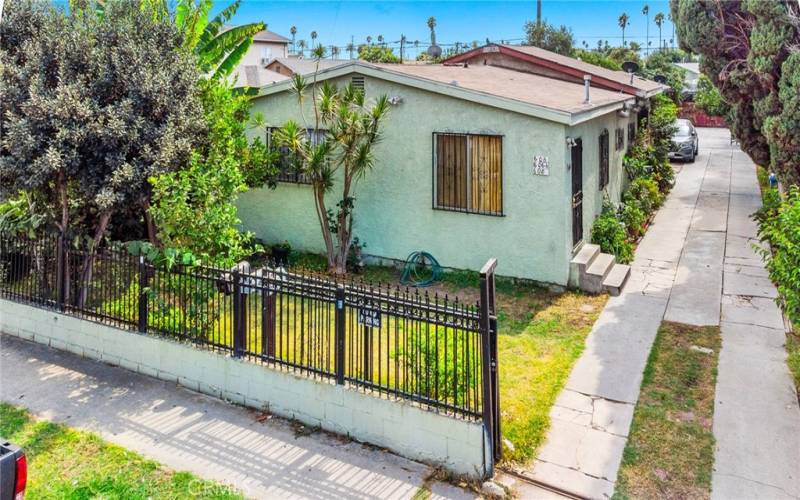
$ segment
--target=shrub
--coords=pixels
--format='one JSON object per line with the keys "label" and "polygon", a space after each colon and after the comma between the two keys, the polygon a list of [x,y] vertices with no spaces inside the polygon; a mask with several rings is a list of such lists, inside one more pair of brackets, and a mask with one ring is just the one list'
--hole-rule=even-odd
{"label": "shrub", "polygon": [[727,105],[724,101],[720,92],[713,84],[709,78],[704,75],[700,75],[697,92],[694,100],[698,107],[710,116],[726,116],[728,109]]}
{"label": "shrub", "polygon": [[623,203],[619,210],[619,220],[623,223],[630,238],[635,239],[642,235],[644,228],[644,224],[647,219],[647,214],[644,213],[638,205],[638,203]]}
{"label": "shrub", "polygon": [[651,214],[663,203],[663,196],[660,191],[657,183],[653,178],[641,177],[633,180],[624,196],[625,203],[635,203],[647,217]]}
{"label": "shrub", "polygon": [[602,212],[595,220],[592,227],[591,234],[592,242],[600,246],[601,251],[615,255],[618,262],[627,263],[631,261],[633,257],[633,248],[627,238],[625,225],[617,218],[615,208],[609,203],[605,203]]}
{"label": "shrub", "polygon": [[765,260],[770,277],[777,286],[779,295],[778,302],[791,321],[795,323],[800,322],[800,265],[800,188],[792,185],[785,199],[781,200],[779,193],[774,189],[769,189],[765,194],[763,207],[753,216],[759,223],[758,237],[767,242],[771,248],[762,248],[760,252]]}

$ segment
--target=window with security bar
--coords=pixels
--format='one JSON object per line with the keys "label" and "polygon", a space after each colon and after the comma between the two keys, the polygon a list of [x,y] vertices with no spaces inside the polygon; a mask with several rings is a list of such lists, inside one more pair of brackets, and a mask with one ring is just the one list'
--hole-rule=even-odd
{"label": "window with security bar", "polygon": [[623,128],[617,128],[615,132],[615,151],[621,151],[624,147],[625,138],[624,137],[624,132]]}
{"label": "window with security bar", "polygon": [[434,133],[434,208],[438,209],[488,215],[503,215],[502,184],[502,136],[491,135],[449,133]]}
{"label": "window with security bar", "polygon": [[599,138],[599,189],[602,190],[609,184],[609,134],[608,130],[604,130],[601,134]]}
{"label": "window with security bar", "polygon": [[[305,173],[301,172],[301,161],[287,146],[278,146],[279,156],[278,162],[279,166],[279,172],[275,178],[276,181],[281,182],[301,184],[311,184],[311,180]],[[312,144],[317,145],[325,136],[326,130],[322,129],[315,130],[312,128],[308,128],[304,131]],[[273,134],[279,129],[276,127],[268,127],[266,134],[266,143],[268,148],[273,149]]]}

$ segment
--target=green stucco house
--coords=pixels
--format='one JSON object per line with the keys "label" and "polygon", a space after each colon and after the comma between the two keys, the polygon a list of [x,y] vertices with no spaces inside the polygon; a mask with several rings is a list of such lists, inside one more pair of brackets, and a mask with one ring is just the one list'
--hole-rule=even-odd
{"label": "green stucco house", "polygon": [[[376,166],[356,185],[355,234],[366,246],[364,253],[373,258],[403,260],[413,251],[426,250],[447,268],[478,270],[490,257],[498,258],[498,274],[564,286],[580,284],[570,263],[588,240],[593,219],[600,213],[604,195],[618,202],[626,180],[621,160],[636,131],[636,116],[645,110],[650,90],[627,91],[592,85],[593,76],[582,63],[583,82],[530,70],[483,63],[378,65],[355,61],[318,72],[317,81],[328,80],[340,86],[351,83],[364,89],[367,99],[386,94],[394,103],[384,126],[384,140],[375,148]],[[287,240],[296,249],[315,252],[325,251],[310,187],[298,175],[285,175],[274,190],[264,188],[248,191],[237,202],[244,228],[270,244]],[[290,118],[301,123],[314,113],[308,108],[302,114],[289,80],[265,86],[254,100],[253,112],[263,114],[269,126],[279,127]],[[268,141],[269,128],[251,131]]]}

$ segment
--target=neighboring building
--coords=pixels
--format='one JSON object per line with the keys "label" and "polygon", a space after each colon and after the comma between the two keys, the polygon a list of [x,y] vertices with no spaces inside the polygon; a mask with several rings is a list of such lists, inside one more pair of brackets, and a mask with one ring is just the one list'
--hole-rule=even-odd
{"label": "neighboring building", "polygon": [[[252,44],[230,77],[235,78],[237,86],[259,87],[284,80],[285,76],[266,69],[270,62],[277,58],[287,58],[289,39],[273,32],[263,29],[254,35]],[[233,26],[226,26],[225,29],[229,29]]]}
{"label": "neighboring building", "polygon": [[592,75],[592,86],[609,90],[620,91],[644,99],[648,98],[663,91],[664,87],[657,83],[622,71],[615,71],[532,46],[490,44],[457,55],[443,61],[444,65],[468,64],[473,65],[487,65],[527,72],[562,80],[583,83],[585,75]]}
{"label": "neighboring building", "polygon": [[[368,99],[387,94],[394,102],[384,126],[384,139],[374,151],[378,163],[360,182],[355,191],[355,234],[366,246],[365,255],[403,261],[412,251],[427,250],[445,267],[477,270],[490,257],[498,257],[500,274],[562,285],[576,282],[569,262],[589,238],[592,222],[601,211],[604,196],[618,202],[627,181],[621,160],[636,131],[636,97],[620,91],[591,87],[587,103],[584,84],[490,65],[377,65],[356,61],[321,71],[316,78],[344,85],[351,82],[364,88]],[[296,249],[323,253],[324,247],[309,185],[296,176],[284,176],[275,190],[256,189],[242,195],[237,205],[244,227],[269,243],[288,240]],[[264,115],[269,125],[278,126],[291,119],[302,123],[313,114],[309,98],[302,114],[288,81],[266,86],[254,100],[253,111]],[[329,206],[335,207],[338,186],[332,190]],[[259,132],[268,141],[269,130]]]}
{"label": "neighboring building", "polygon": [[299,57],[284,57],[275,59],[265,67],[269,70],[285,76],[290,77],[296,74],[305,74],[312,73],[318,69],[323,70],[351,62],[351,60],[327,59],[321,59],[318,61],[314,59],[306,59]]}
{"label": "neighboring building", "polygon": [[697,92],[700,75],[699,63],[693,62],[688,63],[673,63],[677,66],[685,70],[684,83],[682,94],[682,97],[686,100],[693,100],[693,99]]}

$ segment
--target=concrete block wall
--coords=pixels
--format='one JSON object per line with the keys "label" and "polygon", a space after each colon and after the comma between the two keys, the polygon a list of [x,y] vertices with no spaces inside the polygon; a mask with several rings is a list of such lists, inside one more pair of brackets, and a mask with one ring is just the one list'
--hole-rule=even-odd
{"label": "concrete block wall", "polygon": [[0,299],[0,332],[20,337],[181,385],[190,389],[245,406],[268,410],[277,415],[351,437],[356,440],[387,448],[405,457],[442,466],[453,473],[478,478],[483,477],[488,467],[488,444],[482,424],[450,417],[423,409],[407,401],[389,399],[323,380],[317,380],[275,369],[171,340],[124,330],[47,310]]}

